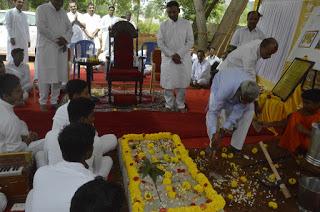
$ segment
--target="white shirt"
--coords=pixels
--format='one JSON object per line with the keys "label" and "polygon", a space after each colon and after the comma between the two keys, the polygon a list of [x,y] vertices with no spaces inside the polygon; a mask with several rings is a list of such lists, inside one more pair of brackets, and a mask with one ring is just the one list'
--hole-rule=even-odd
{"label": "white shirt", "polygon": [[26,212],[69,212],[72,197],[79,187],[88,182],[94,179],[95,177],[91,171],[87,169],[80,163],[62,161],[54,165],[43,166],[37,170],[34,176],[33,185],[33,189],[29,192],[31,192],[31,196],[27,198],[26,205],[30,205],[30,211],[26,210]]}
{"label": "white shirt", "polygon": [[103,16],[101,20],[100,21],[100,25],[99,27],[102,32],[109,32],[109,27],[110,27],[116,23],[117,22],[121,20],[119,17],[113,16],[112,17],[108,14],[104,16]]}
{"label": "white shirt", "polygon": [[0,153],[7,152],[15,152],[24,151],[28,148],[27,147],[26,143],[22,142],[21,134],[22,135],[28,135],[28,129],[26,124],[15,115],[13,108],[14,106],[5,101],[1,99],[0,100],[0,112],[1,116],[0,123]]}
{"label": "white shirt", "polygon": [[[11,51],[16,48],[20,48],[24,49],[24,62],[27,63],[28,61],[28,42],[30,42],[29,25],[27,21],[27,16],[24,12],[20,11],[16,8],[13,8],[6,13],[5,20],[7,30],[8,34],[7,51],[7,59],[8,61],[12,61]],[[15,40],[15,45],[10,44],[10,38],[14,38]]]}
{"label": "white shirt", "polygon": [[49,84],[53,83],[68,82],[68,51],[63,52],[61,47],[56,44],[56,42],[59,37],[64,37],[69,44],[72,36],[72,27],[70,22],[66,13],[62,8],[57,11],[51,2],[40,5],[37,9],[36,12],[37,34],[38,33],[37,37],[35,69],[37,70],[38,75],[39,83]]}
{"label": "white shirt", "polygon": [[260,40],[255,40],[250,42],[239,47],[230,53],[225,60],[221,62],[219,66],[219,70],[222,71],[225,69],[231,69],[235,68],[244,70],[250,74],[251,80],[256,81],[257,67],[257,63],[260,58],[261,58],[260,53],[260,45],[262,41]]}
{"label": "white shirt", "polygon": [[[71,39],[71,43],[75,43],[79,41],[84,39],[84,33],[81,28],[78,24],[73,24],[72,29],[73,34]],[[82,16],[82,14],[78,12],[75,13],[69,12],[68,11],[67,15],[71,23],[77,18],[77,19],[80,23],[84,23]]]}
{"label": "white shirt", "polygon": [[200,63],[198,59],[193,63],[192,68],[192,80],[196,81],[203,80],[209,83],[210,77],[211,77],[210,73],[211,67],[210,63],[205,59]]}
{"label": "white shirt", "polygon": [[22,87],[23,90],[28,92],[31,88],[32,86],[30,78],[30,69],[28,64],[22,63],[18,66],[15,65],[13,61],[8,63],[5,65],[6,73],[8,73],[12,74],[16,76],[20,79],[20,83]]}
{"label": "white shirt", "polygon": [[234,99],[234,96],[240,86],[241,83],[251,79],[247,72],[239,69],[231,69],[224,71],[219,71],[215,76],[212,83],[209,101],[209,109],[207,113],[206,120],[209,137],[212,138],[212,136],[217,130],[217,121],[222,109],[227,109],[232,112],[230,114],[227,118],[222,127],[226,129],[231,129],[237,126],[238,121],[240,120],[245,110],[249,109],[249,104],[241,104],[238,99]]}
{"label": "white shirt", "polygon": [[[160,85],[165,89],[185,88],[189,86],[191,78],[192,68],[192,64],[190,54],[190,50],[194,43],[194,38],[192,28],[190,23],[187,19],[179,18],[176,22],[170,19],[165,21],[166,22],[161,23],[160,28],[157,35],[157,41],[158,45],[161,50],[162,59],[161,66]],[[176,53],[181,57],[182,64],[175,64],[170,56]]]}
{"label": "white shirt", "polygon": [[68,109],[68,103],[69,105],[70,101],[69,99],[68,102],[60,106],[57,110],[53,118],[53,122],[52,129],[55,130],[61,130],[66,126],[70,124],[69,119],[68,112],[67,107]]}
{"label": "white shirt", "polygon": [[[86,31],[91,35],[98,29],[99,29],[101,19],[99,15],[95,14],[92,15],[92,16],[87,13],[83,15],[83,20],[86,25]],[[87,36],[85,37],[88,39],[90,39]]]}
{"label": "white shirt", "polygon": [[210,64],[211,66],[216,62],[220,63],[221,61],[221,59],[215,55],[211,56],[210,55],[206,57],[206,59]]}
{"label": "white shirt", "polygon": [[257,39],[261,40],[265,39],[265,36],[263,32],[258,28],[257,27],[251,31],[250,31],[248,27],[244,27],[244,28],[237,29],[233,35],[232,40],[231,38],[230,45],[232,45],[238,47],[242,45],[250,42]]}

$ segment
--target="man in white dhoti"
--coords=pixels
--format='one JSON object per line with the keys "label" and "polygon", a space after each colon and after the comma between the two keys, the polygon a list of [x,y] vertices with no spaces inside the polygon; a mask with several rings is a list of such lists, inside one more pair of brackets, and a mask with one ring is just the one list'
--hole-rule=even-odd
{"label": "man in white dhoti", "polygon": [[[103,154],[115,149],[117,145],[117,140],[115,136],[111,134],[109,134],[101,137],[95,136],[94,146],[93,153],[93,157],[87,161],[89,167],[95,174],[100,175],[104,177],[108,176],[113,163],[112,159],[108,156],[103,156]],[[95,104],[91,100],[87,98],[80,97],[72,100],[68,104],[68,117],[70,117],[70,124],[79,122],[83,123],[94,124],[94,108]],[[57,140],[60,129],[55,129],[48,132],[45,138],[44,150],[47,154],[49,164],[54,164],[61,161],[62,157],[60,149]]]}
{"label": "man in white dhoti", "polygon": [[257,69],[257,62],[261,59],[269,59],[272,55],[276,53],[278,49],[278,45],[277,41],[273,38],[267,38],[263,40],[255,40],[241,46],[230,53],[225,60],[221,62],[221,63],[218,67],[219,71],[223,71],[226,69],[234,68],[238,68],[248,72],[251,78],[251,80],[256,81]]}
{"label": "man in white dhoti", "polygon": [[[231,146],[237,150],[241,150],[243,145],[254,114],[254,107],[253,103],[259,94],[259,88],[255,81],[251,81],[251,77],[246,71],[238,69],[230,69],[226,71],[219,71],[215,76],[212,83],[209,104],[209,108],[206,115],[206,122],[208,135],[210,139],[210,147],[217,147],[218,143],[217,143],[225,133],[232,133]],[[224,120],[224,123],[218,123],[218,119]]]}
{"label": "man in white dhoti", "polygon": [[77,11],[77,5],[75,1],[73,0],[71,0],[69,3],[69,8],[70,12],[67,13],[67,15],[70,21],[72,26],[72,30],[73,34],[71,39],[71,43],[75,43],[81,40],[84,40],[84,31],[82,31],[86,28],[86,24],[84,22],[83,15]]}
{"label": "man in white dhoti", "polygon": [[117,22],[121,20],[119,17],[114,16],[115,7],[113,6],[109,6],[109,14],[103,16],[100,22],[100,26],[99,29],[101,30],[102,44],[102,50],[104,54],[104,56],[109,55],[109,29]]}
{"label": "man in white dhoti", "polygon": [[27,21],[28,20],[26,15],[23,11],[22,13],[22,9],[24,2],[24,0],[14,0],[13,2],[15,6],[16,7],[12,9],[7,12],[5,17],[5,21],[8,34],[7,49],[7,61],[10,62],[13,60],[11,56],[11,53],[12,49],[19,48],[24,49],[25,54],[24,57],[24,63],[27,63],[29,61],[28,56],[28,47],[30,47],[30,42],[29,25]]}
{"label": "man in white dhoti", "polygon": [[28,64],[24,63],[23,64],[24,53],[24,49],[17,48],[12,50],[11,54],[13,58],[13,59],[12,63],[11,61],[7,63],[5,69],[6,69],[6,73],[8,73],[12,74],[16,76],[20,79],[20,83],[22,87],[23,91],[23,100],[27,100],[29,96],[29,91],[31,90],[32,86],[30,78],[30,69]]}
{"label": "man in white dhoti", "polygon": [[63,129],[58,138],[59,145],[63,156],[63,161],[56,164],[42,167],[36,171],[33,181],[33,188],[28,194],[26,202],[26,212],[69,212],[71,200],[77,189],[84,184],[94,179],[95,175],[88,169],[85,160],[91,157],[92,154],[95,132],[94,126],[87,124],[72,124]]}
{"label": "man in white dhoti", "polygon": [[38,168],[44,164],[43,143],[43,140],[37,140],[38,136],[36,132],[29,131],[26,123],[18,118],[15,113],[13,109],[15,105],[21,104],[22,100],[23,92],[21,87],[19,78],[14,75],[10,74],[5,74],[0,76],[0,112],[1,116],[0,127],[0,153],[11,152],[32,151],[33,155],[35,156]]}
{"label": "man in white dhoti", "polygon": [[252,41],[257,39],[261,40],[265,39],[265,35],[264,34],[257,26],[259,20],[262,15],[257,11],[250,11],[247,15],[247,27],[240,28],[235,31],[230,42],[230,46],[234,49]]}
{"label": "man in white dhoti", "polygon": [[89,1],[87,9],[87,13],[83,15],[83,19],[86,27],[85,29],[86,39],[89,40],[94,41],[95,45],[95,48],[97,52],[97,55],[99,55],[101,47],[100,40],[98,34],[100,30],[99,28],[101,19],[99,15],[95,14],[95,7],[93,3]]}
{"label": "man in white dhoti", "polygon": [[40,99],[39,100],[41,110],[46,110],[46,106],[49,94],[49,90],[51,86],[51,96],[50,101],[52,106],[56,107],[60,91],[60,83],[68,81],[68,58],[67,45],[70,41],[72,36],[72,26],[68,18],[66,13],[62,8],[63,4],[63,0],[50,0],[50,2],[39,6],[36,11],[36,20],[38,32],[37,38],[35,68],[38,73]]}
{"label": "man in white dhoti", "polygon": [[192,71],[191,84],[194,86],[201,86],[205,87],[209,86],[211,75],[210,76],[211,67],[210,63],[205,59],[205,54],[203,50],[198,50],[197,55],[197,59],[192,65]]}
{"label": "man in white dhoti", "polygon": [[[169,1],[166,6],[167,13],[170,19],[160,24],[160,29],[157,36],[158,38],[157,42],[162,54],[161,72],[160,81],[161,86],[164,88],[165,106],[170,111],[176,108],[181,112],[186,111],[185,100],[185,89],[189,86],[191,78],[192,66],[190,55],[190,49],[192,48],[194,41],[193,33],[191,25],[189,21],[182,18],[178,17],[180,11],[179,4],[175,1]],[[176,98],[174,95],[174,91],[176,91]]]}

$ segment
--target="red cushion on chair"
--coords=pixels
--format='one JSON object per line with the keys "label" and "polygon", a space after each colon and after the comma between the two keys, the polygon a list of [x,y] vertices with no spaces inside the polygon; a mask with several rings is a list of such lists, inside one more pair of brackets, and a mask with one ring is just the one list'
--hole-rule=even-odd
{"label": "red cushion on chair", "polygon": [[114,78],[116,77],[119,78],[117,77],[130,78],[128,77],[133,78],[138,78],[143,77],[142,73],[136,69],[119,69],[113,68],[108,72],[107,73],[107,78]]}
{"label": "red cushion on chair", "polygon": [[133,49],[133,38],[128,34],[122,32],[118,34],[114,41],[114,67],[122,69],[131,68],[133,67],[133,59],[134,54]]}

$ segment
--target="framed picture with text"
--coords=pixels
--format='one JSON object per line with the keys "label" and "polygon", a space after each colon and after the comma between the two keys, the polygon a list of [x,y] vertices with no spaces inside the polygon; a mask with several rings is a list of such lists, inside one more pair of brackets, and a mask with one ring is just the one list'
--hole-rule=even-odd
{"label": "framed picture with text", "polygon": [[318,31],[306,31],[299,45],[300,48],[310,48],[312,44],[314,41],[314,40],[318,33]]}

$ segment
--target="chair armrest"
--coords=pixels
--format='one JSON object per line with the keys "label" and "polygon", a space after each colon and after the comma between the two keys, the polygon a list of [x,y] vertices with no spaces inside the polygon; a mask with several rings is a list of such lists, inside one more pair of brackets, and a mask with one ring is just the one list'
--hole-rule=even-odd
{"label": "chair armrest", "polygon": [[144,61],[144,57],[143,56],[139,56],[138,59],[138,69],[142,74],[143,76],[144,74],[144,68],[145,70]]}

